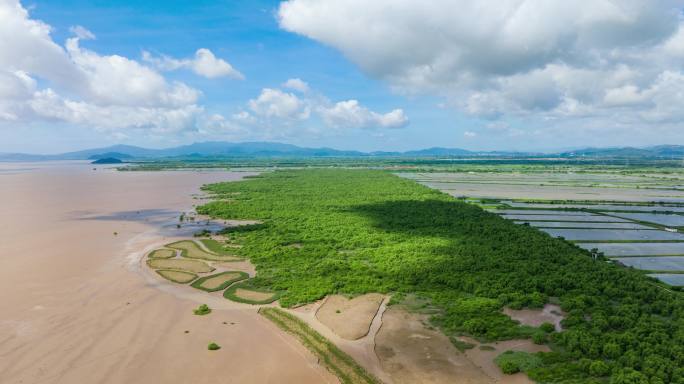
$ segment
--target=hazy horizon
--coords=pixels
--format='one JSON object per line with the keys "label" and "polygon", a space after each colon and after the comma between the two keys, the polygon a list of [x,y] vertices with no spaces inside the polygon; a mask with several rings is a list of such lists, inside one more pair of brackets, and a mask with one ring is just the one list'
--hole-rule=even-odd
{"label": "hazy horizon", "polygon": [[263,143],[294,145],[303,148],[325,148],[342,151],[354,151],[366,153],[381,152],[405,152],[425,150],[435,148],[460,149],[472,152],[509,152],[553,154],[591,148],[604,149],[623,148],[627,147],[639,149],[656,146],[666,146],[671,144],[659,144],[651,146],[611,146],[599,147],[581,146],[558,148],[550,148],[534,150],[499,149],[489,150],[474,148],[436,146],[411,148],[403,150],[380,149],[370,150],[362,150],[355,148],[348,148],[332,146],[311,146],[299,145],[282,141],[237,141],[233,142],[223,141],[198,141],[194,142],[182,143],[176,145],[160,146],[156,147],[122,143],[116,143],[104,146],[83,147],[64,151],[42,152],[22,152],[18,151],[12,152],[0,152],[0,154],[18,154],[35,155],[39,156],[44,155],[48,156],[53,155],[91,150],[104,149],[120,146],[127,146],[155,150],[162,150],[210,142],[223,142],[232,144]]}

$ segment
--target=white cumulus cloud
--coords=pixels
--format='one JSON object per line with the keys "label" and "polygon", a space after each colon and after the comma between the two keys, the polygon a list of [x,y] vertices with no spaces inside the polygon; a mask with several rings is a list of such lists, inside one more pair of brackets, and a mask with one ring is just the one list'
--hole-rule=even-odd
{"label": "white cumulus cloud", "polygon": [[304,93],[308,92],[310,88],[309,87],[308,83],[298,78],[291,78],[282,84],[282,87],[287,89],[291,89],[300,92]]}
{"label": "white cumulus cloud", "polygon": [[[337,49],[369,75],[384,80],[399,92],[413,94],[427,93],[439,95],[463,112],[484,119],[516,118],[535,119],[545,126],[572,121],[599,131],[602,126],[619,124],[641,134],[668,113],[678,116],[677,109],[684,110],[677,87],[684,70],[684,0],[649,1],[645,0],[580,0],[571,2],[556,0],[502,0],[495,3],[477,0],[435,0],[413,1],[378,0],[370,2],[361,0],[289,0],[281,2],[277,15],[281,28],[310,38]],[[682,132],[682,127],[674,125],[669,128],[672,135]]]}
{"label": "white cumulus cloud", "polygon": [[70,27],[70,32],[80,39],[85,40],[92,40],[96,38],[94,34],[89,30],[82,26],[78,25]]}
{"label": "white cumulus cloud", "polygon": [[72,38],[67,41],[66,47],[72,61],[82,72],[88,80],[88,92],[95,101],[120,105],[147,106],[179,106],[196,103],[200,92],[181,83],[169,84],[163,76],[138,62],[118,55],[103,56],[80,47],[78,38]]}
{"label": "white cumulus cloud", "polygon": [[332,126],[339,127],[364,128],[399,128],[408,124],[408,119],[402,109],[396,109],[385,114],[381,114],[370,110],[360,105],[358,100],[351,100],[336,102],[332,107],[320,107],[319,111],[325,122]]}
{"label": "white cumulus cloud", "polygon": [[400,128],[406,126],[410,121],[402,109],[395,109],[385,113],[378,113],[362,105],[355,99],[336,102],[331,102],[326,96],[312,91],[306,82],[298,78],[288,80],[282,84],[283,88],[296,90],[305,95],[300,95],[275,88],[264,88],[256,98],[248,101],[247,105],[250,111],[243,111],[233,114],[232,119],[237,122],[247,123],[253,125],[271,125],[279,123],[290,126],[297,122],[303,122],[314,118],[331,128],[349,129],[368,128]]}
{"label": "white cumulus cloud", "polygon": [[[82,40],[95,40],[95,35],[83,26],[74,26],[69,29],[74,36],[63,46],[55,42],[50,35],[51,27],[44,22],[34,19],[18,0],[0,0],[0,122],[15,124],[37,121],[49,121],[86,126],[101,131],[107,131],[113,137],[124,137],[122,130],[132,129],[157,133],[178,132],[196,128],[197,119],[203,118],[204,109],[197,104],[201,92],[181,82],[169,81],[154,69],[132,59],[118,55],[103,55],[81,46]],[[197,69],[207,74],[218,74],[212,54],[200,53],[197,57]]]}
{"label": "white cumulus cloud", "polygon": [[256,99],[252,99],[248,103],[250,110],[256,115],[271,118],[303,120],[308,118],[310,114],[310,109],[306,102],[302,100],[293,94],[284,92],[278,89],[264,88]]}
{"label": "white cumulus cloud", "polygon": [[201,48],[195,52],[194,58],[190,59],[177,59],[164,55],[159,57],[155,57],[147,51],[143,51],[143,60],[154,65],[162,70],[175,70],[183,68],[191,70],[198,75],[208,78],[230,77],[236,79],[244,79],[244,75],[234,68],[231,64],[224,60],[216,57],[209,49]]}

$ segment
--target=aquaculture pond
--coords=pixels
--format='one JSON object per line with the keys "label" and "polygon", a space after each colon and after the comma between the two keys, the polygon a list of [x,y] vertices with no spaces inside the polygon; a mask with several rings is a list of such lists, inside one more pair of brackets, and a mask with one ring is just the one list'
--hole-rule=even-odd
{"label": "aquaculture pond", "polygon": [[502,215],[543,215],[566,216],[592,216],[592,213],[577,211],[548,210],[539,210],[535,209],[525,210],[492,210],[492,212]]}
{"label": "aquaculture pond", "polygon": [[607,256],[629,256],[652,255],[684,255],[684,243],[576,243],[576,245],[588,250],[596,248]]}
{"label": "aquaculture pond", "polygon": [[672,241],[684,241],[684,235],[680,234],[657,230],[622,230],[600,229],[560,229],[542,228],[542,230],[555,237],[562,237],[568,240],[574,241],[578,240],[595,241],[622,241],[626,240],[643,241],[661,241],[665,240]]}
{"label": "aquaculture pond", "polygon": [[624,223],[602,222],[565,222],[567,221],[559,222],[535,221],[528,222],[526,221],[517,221],[515,222],[520,224],[527,223],[531,226],[541,228],[584,228],[607,229],[652,229],[649,227],[634,223]]}
{"label": "aquaculture pond", "polygon": [[649,274],[648,276],[654,277],[663,282],[670,285],[675,286],[684,286],[684,274],[674,274],[661,273],[657,274]]}
{"label": "aquaculture pond", "polygon": [[626,211],[649,212],[657,211],[660,212],[673,212],[684,213],[684,207],[675,207],[656,205],[631,205],[597,204],[557,204],[535,203],[530,203],[506,201],[501,202],[513,207],[522,208],[539,208],[543,209],[547,208],[570,209],[586,209],[612,211]]}
{"label": "aquaculture pond", "polygon": [[575,216],[555,215],[502,215],[504,218],[513,220],[536,221],[554,221],[587,222],[629,222],[629,220],[610,216],[598,215]]}
{"label": "aquaculture pond", "polygon": [[628,266],[643,270],[656,271],[684,271],[684,256],[661,256],[657,257],[634,257],[616,258],[615,260],[627,266]]}
{"label": "aquaculture pond", "polygon": [[675,227],[684,226],[684,216],[680,215],[672,214],[665,214],[643,213],[618,213],[614,212],[610,214],[612,215],[624,218],[658,224],[666,226],[670,226]]}

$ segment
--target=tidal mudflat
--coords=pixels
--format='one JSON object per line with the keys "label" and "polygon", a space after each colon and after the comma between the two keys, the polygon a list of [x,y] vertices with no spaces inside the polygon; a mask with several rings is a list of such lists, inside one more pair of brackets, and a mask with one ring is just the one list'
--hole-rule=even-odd
{"label": "tidal mudflat", "polygon": [[[336,378],[319,365],[309,351],[256,313],[256,309],[237,308],[223,297],[208,297],[206,292],[182,286],[175,290],[174,284],[152,273],[143,275],[142,257],[155,248],[187,237],[204,227],[203,223],[184,223],[177,229],[179,214],[193,210],[194,198],[202,184],[239,179],[248,174],[219,171],[119,172],[82,162],[48,162],[26,164],[0,163],[0,259],[3,265],[3,277],[0,282],[3,298],[0,307],[0,383],[163,383],[175,382],[216,383],[218,378],[230,378],[242,383],[335,383]],[[206,301],[214,310],[210,316],[194,316],[191,310]],[[207,343],[216,341],[222,348],[207,355]],[[192,292],[184,295],[179,288]]]}

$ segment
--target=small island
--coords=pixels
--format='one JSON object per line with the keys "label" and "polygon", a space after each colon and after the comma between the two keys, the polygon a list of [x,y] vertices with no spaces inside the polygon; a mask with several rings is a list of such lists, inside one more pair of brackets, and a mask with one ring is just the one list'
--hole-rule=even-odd
{"label": "small island", "polygon": [[124,162],[120,159],[112,157],[106,157],[108,158],[104,158],[98,159],[92,162],[91,164],[120,164]]}

